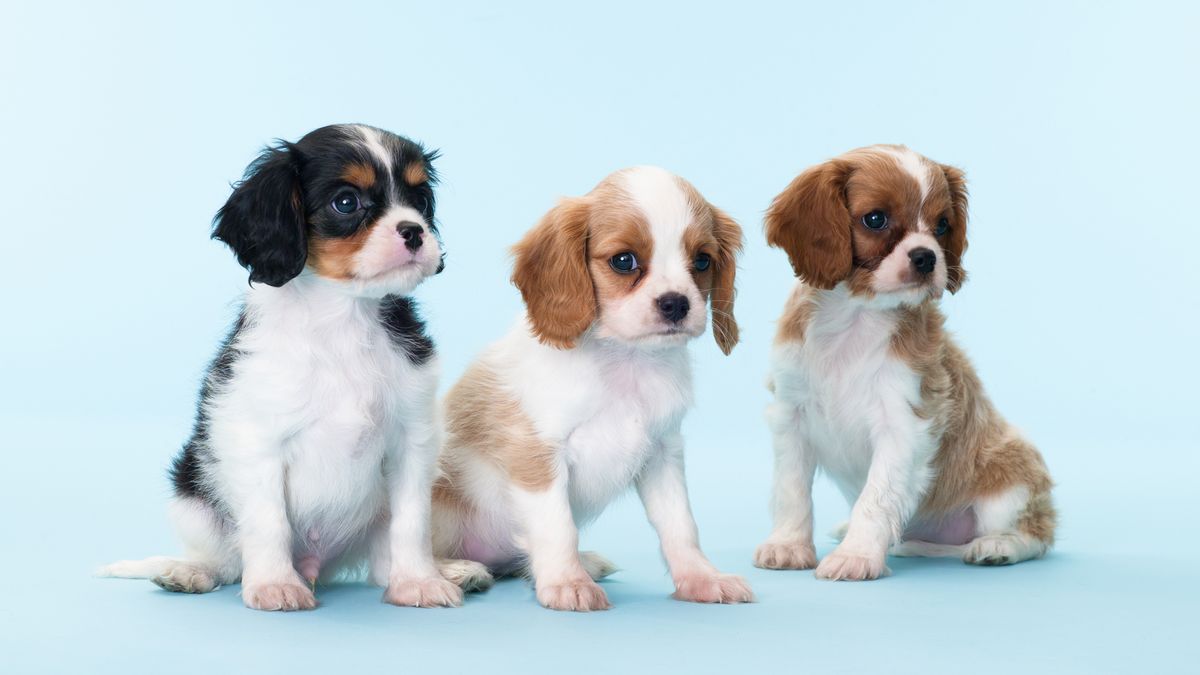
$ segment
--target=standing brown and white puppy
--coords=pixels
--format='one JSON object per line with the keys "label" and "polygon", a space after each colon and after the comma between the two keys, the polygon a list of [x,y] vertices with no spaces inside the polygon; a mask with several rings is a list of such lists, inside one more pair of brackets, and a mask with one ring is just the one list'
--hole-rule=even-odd
{"label": "standing brown and white puppy", "polygon": [[[975,565],[1011,564],[1043,555],[1053,543],[1056,516],[1051,500],[1051,481],[1039,452],[993,408],[966,356],[946,333],[937,303],[944,290],[957,291],[966,277],[961,260],[967,245],[967,189],[962,171],[938,164],[902,146],[880,145],[855,150],[802,172],[774,201],[765,219],[768,242],[785,250],[799,279],[778,326],[769,385],[775,398],[767,413],[776,455],[773,503],[774,531],[755,553],[756,566],[773,569],[814,568],[819,579],[870,580],[888,572],[884,562],[890,546],[894,555],[953,555]],[[818,565],[813,542],[811,486],[817,467],[829,474],[853,506],[850,519],[839,533],[841,544]]]}
{"label": "standing brown and white puppy", "polygon": [[[692,374],[686,344],[706,330],[706,301],[711,301],[715,342],[727,354],[739,339],[733,311],[736,254],[741,248],[741,229],[730,217],[707,202],[688,182],[657,167],[639,167],[615,172],[584,197],[563,199],[516,245],[513,280],[522,293],[528,312],[477,360],[449,393],[445,413],[447,430],[441,463],[443,475],[434,488],[434,548],[438,553],[485,563],[494,573],[530,573],[539,603],[551,609],[585,611],[609,608],[609,599],[595,580],[613,572],[613,565],[596,554],[578,551],[578,527],[597,517],[613,498],[635,485],[658,536],[680,600],[726,603],[751,601],[752,593],[742,577],[720,573],[702,553],[685,486],[681,421],[692,400]],[[455,579],[467,587],[477,582]]]}

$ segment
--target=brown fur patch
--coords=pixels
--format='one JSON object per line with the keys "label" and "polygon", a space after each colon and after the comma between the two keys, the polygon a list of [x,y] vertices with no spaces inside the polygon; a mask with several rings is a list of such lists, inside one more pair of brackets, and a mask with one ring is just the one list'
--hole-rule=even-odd
{"label": "brown fur patch", "polygon": [[318,274],[330,279],[347,280],[356,277],[355,258],[369,239],[374,226],[366,226],[348,237],[327,237],[311,236],[308,245],[308,265]]}
{"label": "brown fur patch", "polygon": [[799,343],[803,341],[814,310],[814,291],[810,286],[797,284],[785,305],[784,311],[778,323],[775,338],[775,344],[794,342]]}
{"label": "brown fur patch", "polygon": [[416,186],[424,183],[429,180],[429,176],[424,161],[420,160],[414,160],[405,166],[402,175],[403,180],[410,186]]}
{"label": "brown fur patch", "polygon": [[1018,525],[1023,531],[1052,544],[1055,518],[1050,496],[1052,483],[1041,456],[1034,446],[1019,436],[993,407],[968,359],[944,330],[944,317],[932,302],[918,306],[900,308],[901,317],[890,344],[893,355],[909,364],[921,379],[921,402],[916,411],[918,415],[933,422],[933,432],[940,437],[940,444],[933,461],[935,479],[921,506],[917,517],[933,519],[968,508],[977,498],[994,495],[1015,486],[1026,486],[1030,493],[1029,504]]}
{"label": "brown fur patch", "polygon": [[441,500],[455,504],[458,500],[453,484],[455,456],[465,452],[477,453],[493,462],[507,474],[514,484],[528,490],[544,490],[555,478],[555,446],[539,436],[534,426],[512,393],[505,388],[495,373],[483,364],[474,363],[449,392],[445,405],[447,412],[446,428],[447,432],[443,465],[448,479],[441,482]]}
{"label": "brown fur patch", "polygon": [[559,348],[570,348],[595,320],[597,311],[595,290],[587,264],[589,201],[585,198],[572,198],[563,200],[553,208],[512,248],[515,259],[512,281],[522,294],[534,332],[540,341]]}
{"label": "brown fur patch", "polygon": [[684,253],[693,259],[701,253],[707,253],[712,259],[711,267],[704,272],[692,271],[702,295],[710,299],[712,310],[712,322],[714,338],[722,352],[728,355],[739,340],[739,329],[734,314],[734,303],[736,296],[736,270],[737,256],[743,248],[743,234],[740,225],[730,216],[707,201],[691,183],[677,176],[676,183],[687,197],[694,221],[685,231],[683,237]]}
{"label": "brown fur patch", "polygon": [[374,184],[376,180],[376,172],[374,167],[370,164],[357,162],[348,165],[342,175],[344,181],[353,185],[364,191],[369,190]]}

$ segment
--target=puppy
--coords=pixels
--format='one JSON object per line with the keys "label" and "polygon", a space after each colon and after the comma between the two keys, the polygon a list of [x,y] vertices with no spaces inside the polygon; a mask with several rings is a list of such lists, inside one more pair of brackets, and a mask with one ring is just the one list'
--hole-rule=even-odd
{"label": "puppy", "polygon": [[[957,291],[966,277],[961,260],[967,245],[967,189],[962,171],[938,164],[904,147],[880,145],[856,150],[801,173],[774,201],[765,217],[768,243],[785,250],[799,279],[778,326],[769,381],[774,400],[767,412],[775,449],[773,532],[755,553],[756,566],[773,569],[815,569],[819,579],[870,580],[887,573],[885,558],[891,544],[895,555],[952,555],[979,565],[1011,564],[1043,555],[1053,543],[1056,517],[1051,500],[1051,481],[1039,452],[993,408],[967,358],[944,329],[938,302],[944,290]],[[841,544],[818,565],[813,544],[811,488],[815,469],[826,471],[853,506],[849,522],[840,532]]]}
{"label": "puppy", "polygon": [[527,314],[468,369],[446,398],[446,439],[440,464],[443,473],[434,490],[434,544],[437,554],[482,562],[498,573],[529,573],[539,602],[550,609],[584,611],[609,608],[605,592],[594,582],[616,569],[597,554],[578,551],[578,527],[595,518],[613,498],[635,485],[658,536],[680,600],[729,603],[752,601],[750,588],[741,577],[719,573],[701,551],[685,485],[681,421],[692,400],[690,363],[685,345],[706,329],[705,302],[711,299],[715,340],[727,354],[739,339],[733,312],[736,255],[741,247],[741,229],[730,217],[710,204],[687,182],[659,168],[638,167],[611,174],[586,196],[561,200],[515,247],[514,282],[524,298]]}
{"label": "puppy", "polygon": [[147,578],[169,591],[202,593],[241,579],[244,604],[259,610],[295,610],[315,607],[315,582],[368,562],[371,581],[387,587],[384,600],[397,605],[442,606],[460,604],[462,590],[440,577],[430,550],[429,503],[440,435],[434,409],[438,359],[409,293],[422,281],[442,270],[442,255],[434,222],[434,154],[405,138],[368,126],[338,125],[314,130],[296,143],[280,142],[255,160],[216,217],[213,237],[227,244],[248,272],[251,284],[238,319],[210,367],[202,387],[194,429],[170,471],[175,493],[169,511],[184,546],[184,557],[119,562],[101,570],[102,575]]}

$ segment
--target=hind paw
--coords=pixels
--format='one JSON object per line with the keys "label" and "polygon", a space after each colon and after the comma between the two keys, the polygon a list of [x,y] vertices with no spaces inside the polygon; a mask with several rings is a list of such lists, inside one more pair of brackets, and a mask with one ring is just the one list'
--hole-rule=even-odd
{"label": "hind paw", "polygon": [[172,566],[165,568],[161,574],[151,577],[150,581],[166,591],[184,593],[206,593],[214,590],[219,586],[210,569],[201,566],[184,563],[178,563]]}

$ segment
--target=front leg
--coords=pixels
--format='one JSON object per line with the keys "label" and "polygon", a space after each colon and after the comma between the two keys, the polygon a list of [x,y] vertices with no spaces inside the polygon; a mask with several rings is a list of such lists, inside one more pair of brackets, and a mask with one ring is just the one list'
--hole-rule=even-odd
{"label": "front leg", "polygon": [[732,603],[751,602],[755,599],[747,582],[740,576],[720,573],[700,550],[697,528],[690,508],[684,472],[682,436],[676,431],[664,438],[659,450],[643,469],[637,480],[637,489],[648,516],[660,539],[661,549],[676,587],[675,598],[680,600],[711,603]]}
{"label": "front leg", "polygon": [[767,412],[768,424],[772,430],[775,461],[772,500],[773,530],[767,539],[755,552],[754,565],[767,569],[810,569],[816,566],[816,554],[813,542],[813,517],[812,490],[816,461],[803,436],[803,411],[791,405],[775,402],[770,405]]}
{"label": "front leg", "polygon": [[220,465],[225,474],[224,484],[228,486],[230,507],[237,525],[237,535],[243,563],[242,594],[244,604],[250,608],[269,611],[289,611],[315,608],[317,603],[312,590],[296,572],[292,558],[291,526],[287,516],[284,466],[281,454],[272,443],[248,443],[262,450],[224,459]]}
{"label": "front leg", "polygon": [[463,600],[463,590],[441,576],[434,562],[431,533],[432,487],[439,442],[436,414],[432,404],[417,418],[406,423],[403,443],[391,443],[385,461],[385,472],[388,485],[390,519],[387,534],[386,557],[373,563],[378,567],[372,575],[380,579],[386,567],[387,585],[384,596],[385,602],[401,606],[426,607],[459,606]]}
{"label": "front leg", "polygon": [[927,423],[914,415],[904,401],[890,413],[886,410],[871,432],[872,458],[865,485],[853,507],[844,539],[818,566],[815,573],[818,578],[833,580],[871,580],[890,573],[885,563],[888,547],[900,538],[906,523],[915,511],[928,481],[928,461],[933,448],[927,433]]}
{"label": "front leg", "polygon": [[591,577],[582,563],[578,548],[578,530],[573,518],[569,497],[567,466],[558,458],[549,484],[542,486],[513,485],[511,489],[512,501],[522,534],[519,544],[527,555],[538,601],[545,607],[556,610],[589,611],[609,609],[610,604],[604,591]]}

